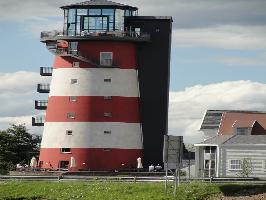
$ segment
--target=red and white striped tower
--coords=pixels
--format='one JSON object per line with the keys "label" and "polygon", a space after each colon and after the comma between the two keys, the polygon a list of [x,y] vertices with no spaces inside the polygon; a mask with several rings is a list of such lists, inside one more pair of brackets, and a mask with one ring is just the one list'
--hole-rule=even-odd
{"label": "red and white striped tower", "polygon": [[[52,41],[46,42],[48,48],[56,54],[53,67],[53,71],[43,133],[39,163],[40,167],[53,169],[66,168],[73,170],[108,170],[131,169],[137,167],[137,158],[142,156],[142,133],[140,120],[138,75],[136,57],[136,43],[117,36],[116,32],[112,36],[102,37],[96,34],[85,37],[84,35],[70,37],[70,36]],[[74,158],[75,164],[71,163]]]}
{"label": "red and white striped tower", "polygon": [[83,41],[78,43],[77,50],[93,60],[99,60],[102,53],[109,53],[112,55],[113,65],[118,67],[106,68],[92,65],[87,62],[84,62],[70,56],[56,56],[53,68],[53,72],[47,109],[41,146],[40,160],[43,168],[64,168],[70,164],[70,158],[74,157],[76,161],[76,169],[105,170],[111,170],[125,168],[136,168],[136,159],[142,156],[142,135],[140,122],[138,81],[136,63],[136,47],[134,43],[122,42]]}

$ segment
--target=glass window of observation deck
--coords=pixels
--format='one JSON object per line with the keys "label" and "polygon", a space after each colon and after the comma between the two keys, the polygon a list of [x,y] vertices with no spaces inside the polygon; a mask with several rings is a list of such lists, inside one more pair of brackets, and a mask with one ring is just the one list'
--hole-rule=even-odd
{"label": "glass window of observation deck", "polygon": [[65,10],[65,14],[64,33],[67,33],[67,35],[79,35],[85,32],[85,34],[89,34],[91,32],[96,32],[117,31],[124,31],[124,16],[131,16],[137,13],[137,12],[131,10],[113,9],[109,8],[95,9],[88,9],[90,8],[85,9],[81,8],[80,9],[76,8],[78,9],[67,9]]}

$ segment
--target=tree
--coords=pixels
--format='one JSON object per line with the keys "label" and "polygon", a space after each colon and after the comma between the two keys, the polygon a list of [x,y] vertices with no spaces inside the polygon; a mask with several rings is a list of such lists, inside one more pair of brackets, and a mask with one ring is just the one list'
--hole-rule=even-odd
{"label": "tree", "polygon": [[14,168],[16,164],[20,163],[23,164],[28,164],[33,156],[38,157],[39,153],[39,149],[41,138],[40,136],[36,135],[31,135],[26,128],[25,125],[11,125],[11,127],[6,130],[2,131],[0,131],[0,169],[5,170],[10,170]]}
{"label": "tree", "polygon": [[242,177],[249,177],[253,170],[253,168],[252,163],[250,159],[244,158],[241,162],[241,170],[239,171],[239,175]]}

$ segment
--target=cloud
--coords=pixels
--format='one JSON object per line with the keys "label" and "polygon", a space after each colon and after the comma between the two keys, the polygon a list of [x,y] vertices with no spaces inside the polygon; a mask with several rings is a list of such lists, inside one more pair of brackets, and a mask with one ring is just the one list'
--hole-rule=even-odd
{"label": "cloud", "polygon": [[255,67],[253,66],[260,67],[266,67],[266,65],[265,61],[266,57],[259,56],[251,57],[244,57],[236,56],[232,57],[226,56],[228,57],[224,56],[222,57],[218,57],[210,59],[212,61],[213,61],[224,64],[224,65],[234,67]]}
{"label": "cloud", "polygon": [[[189,1],[185,0],[163,0],[165,1],[157,0],[115,0],[118,2],[139,7],[139,13],[142,15],[169,15],[174,17],[174,27],[179,28],[203,27],[221,25],[229,24],[248,25],[266,25],[266,13],[265,9],[266,5],[266,1],[256,0],[233,0],[235,1],[227,0],[211,0],[213,1],[205,0],[193,0]],[[11,0],[7,1],[0,1],[0,20],[18,20],[20,21],[32,19],[38,19],[47,17],[62,16],[62,10],[58,8],[63,5],[80,2],[80,0],[35,0]]]}
{"label": "cloud", "polygon": [[202,133],[198,131],[200,127],[201,121],[205,111],[209,109],[255,110],[264,111],[266,110],[266,84],[248,81],[236,81],[232,82],[225,82],[206,85],[197,85],[178,92],[170,92],[169,117],[169,134],[178,135],[183,135],[186,143],[192,143],[201,141]]}
{"label": "cloud", "polygon": [[2,105],[0,108],[0,129],[8,128],[10,124],[25,123],[29,129],[39,133],[38,129],[31,127],[31,117],[39,113],[34,108],[34,100],[39,98],[43,99],[47,99],[47,96],[39,97],[36,90],[37,86],[37,83],[44,82],[49,82],[51,78],[47,78],[41,77],[38,73],[32,72],[23,71],[19,71],[14,73],[0,73],[0,78],[4,84],[0,85],[0,104]]}
{"label": "cloud", "polygon": [[230,25],[221,26],[211,27],[196,29],[175,29],[173,32],[173,47],[190,48],[194,47],[205,48],[218,48],[222,49],[245,50],[266,50],[266,37],[265,33],[266,29],[266,26],[242,26]]}
{"label": "cloud", "polygon": [[235,1],[227,0],[211,0],[213,1],[205,0],[189,0],[191,1],[183,0],[166,0],[162,1],[158,0],[137,0],[133,1],[122,1],[129,4],[133,4],[135,3],[138,8],[139,6],[139,13],[142,15],[168,15],[173,16],[175,28],[198,28],[214,26],[221,25],[226,25],[230,24],[248,26],[266,25],[265,19],[266,17],[266,12],[264,8],[266,7],[266,1],[256,0],[251,1],[249,0],[233,0]]}
{"label": "cloud", "polygon": [[10,94],[19,94],[31,91],[41,79],[39,74],[35,72],[19,71],[18,71],[14,73],[0,73],[0,78],[3,83],[6,83],[0,85],[0,94],[6,93],[7,92]]}
{"label": "cloud", "polygon": [[[256,0],[222,0],[224,1],[216,0],[193,0],[189,1],[185,0],[166,0],[162,1],[158,0],[117,0],[117,2],[139,7],[139,15],[166,15],[173,16],[173,39],[173,46],[178,47],[205,47],[231,49],[265,49],[266,43],[265,35],[266,25],[266,1]],[[32,33],[36,36],[39,36],[40,32],[44,30],[52,30],[57,29],[62,30],[63,26],[63,12],[59,7],[63,5],[80,2],[80,0],[25,0],[10,0],[8,1],[0,1],[0,21],[14,21],[23,23],[24,31]]]}
{"label": "cloud", "polygon": [[69,0],[64,0],[64,2],[57,0],[37,0],[39,1],[33,0],[10,0],[8,1],[0,1],[0,21],[16,21],[25,22],[25,20],[36,20],[40,19],[40,20],[46,17],[49,17],[62,16],[63,12],[59,7],[69,3],[73,1]]}
{"label": "cloud", "polygon": [[25,124],[25,125],[31,134],[35,134],[40,135],[42,134],[43,128],[41,127],[32,127],[31,123],[32,119],[32,115],[28,116],[24,116],[12,117],[0,117],[0,130],[5,130],[11,126],[13,124],[17,124],[15,125],[21,124]]}

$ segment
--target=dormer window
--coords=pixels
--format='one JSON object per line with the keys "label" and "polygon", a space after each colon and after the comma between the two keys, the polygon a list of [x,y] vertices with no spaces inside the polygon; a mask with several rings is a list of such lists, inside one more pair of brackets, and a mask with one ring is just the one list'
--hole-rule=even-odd
{"label": "dormer window", "polygon": [[248,128],[236,128],[236,135],[248,135],[249,131]]}

